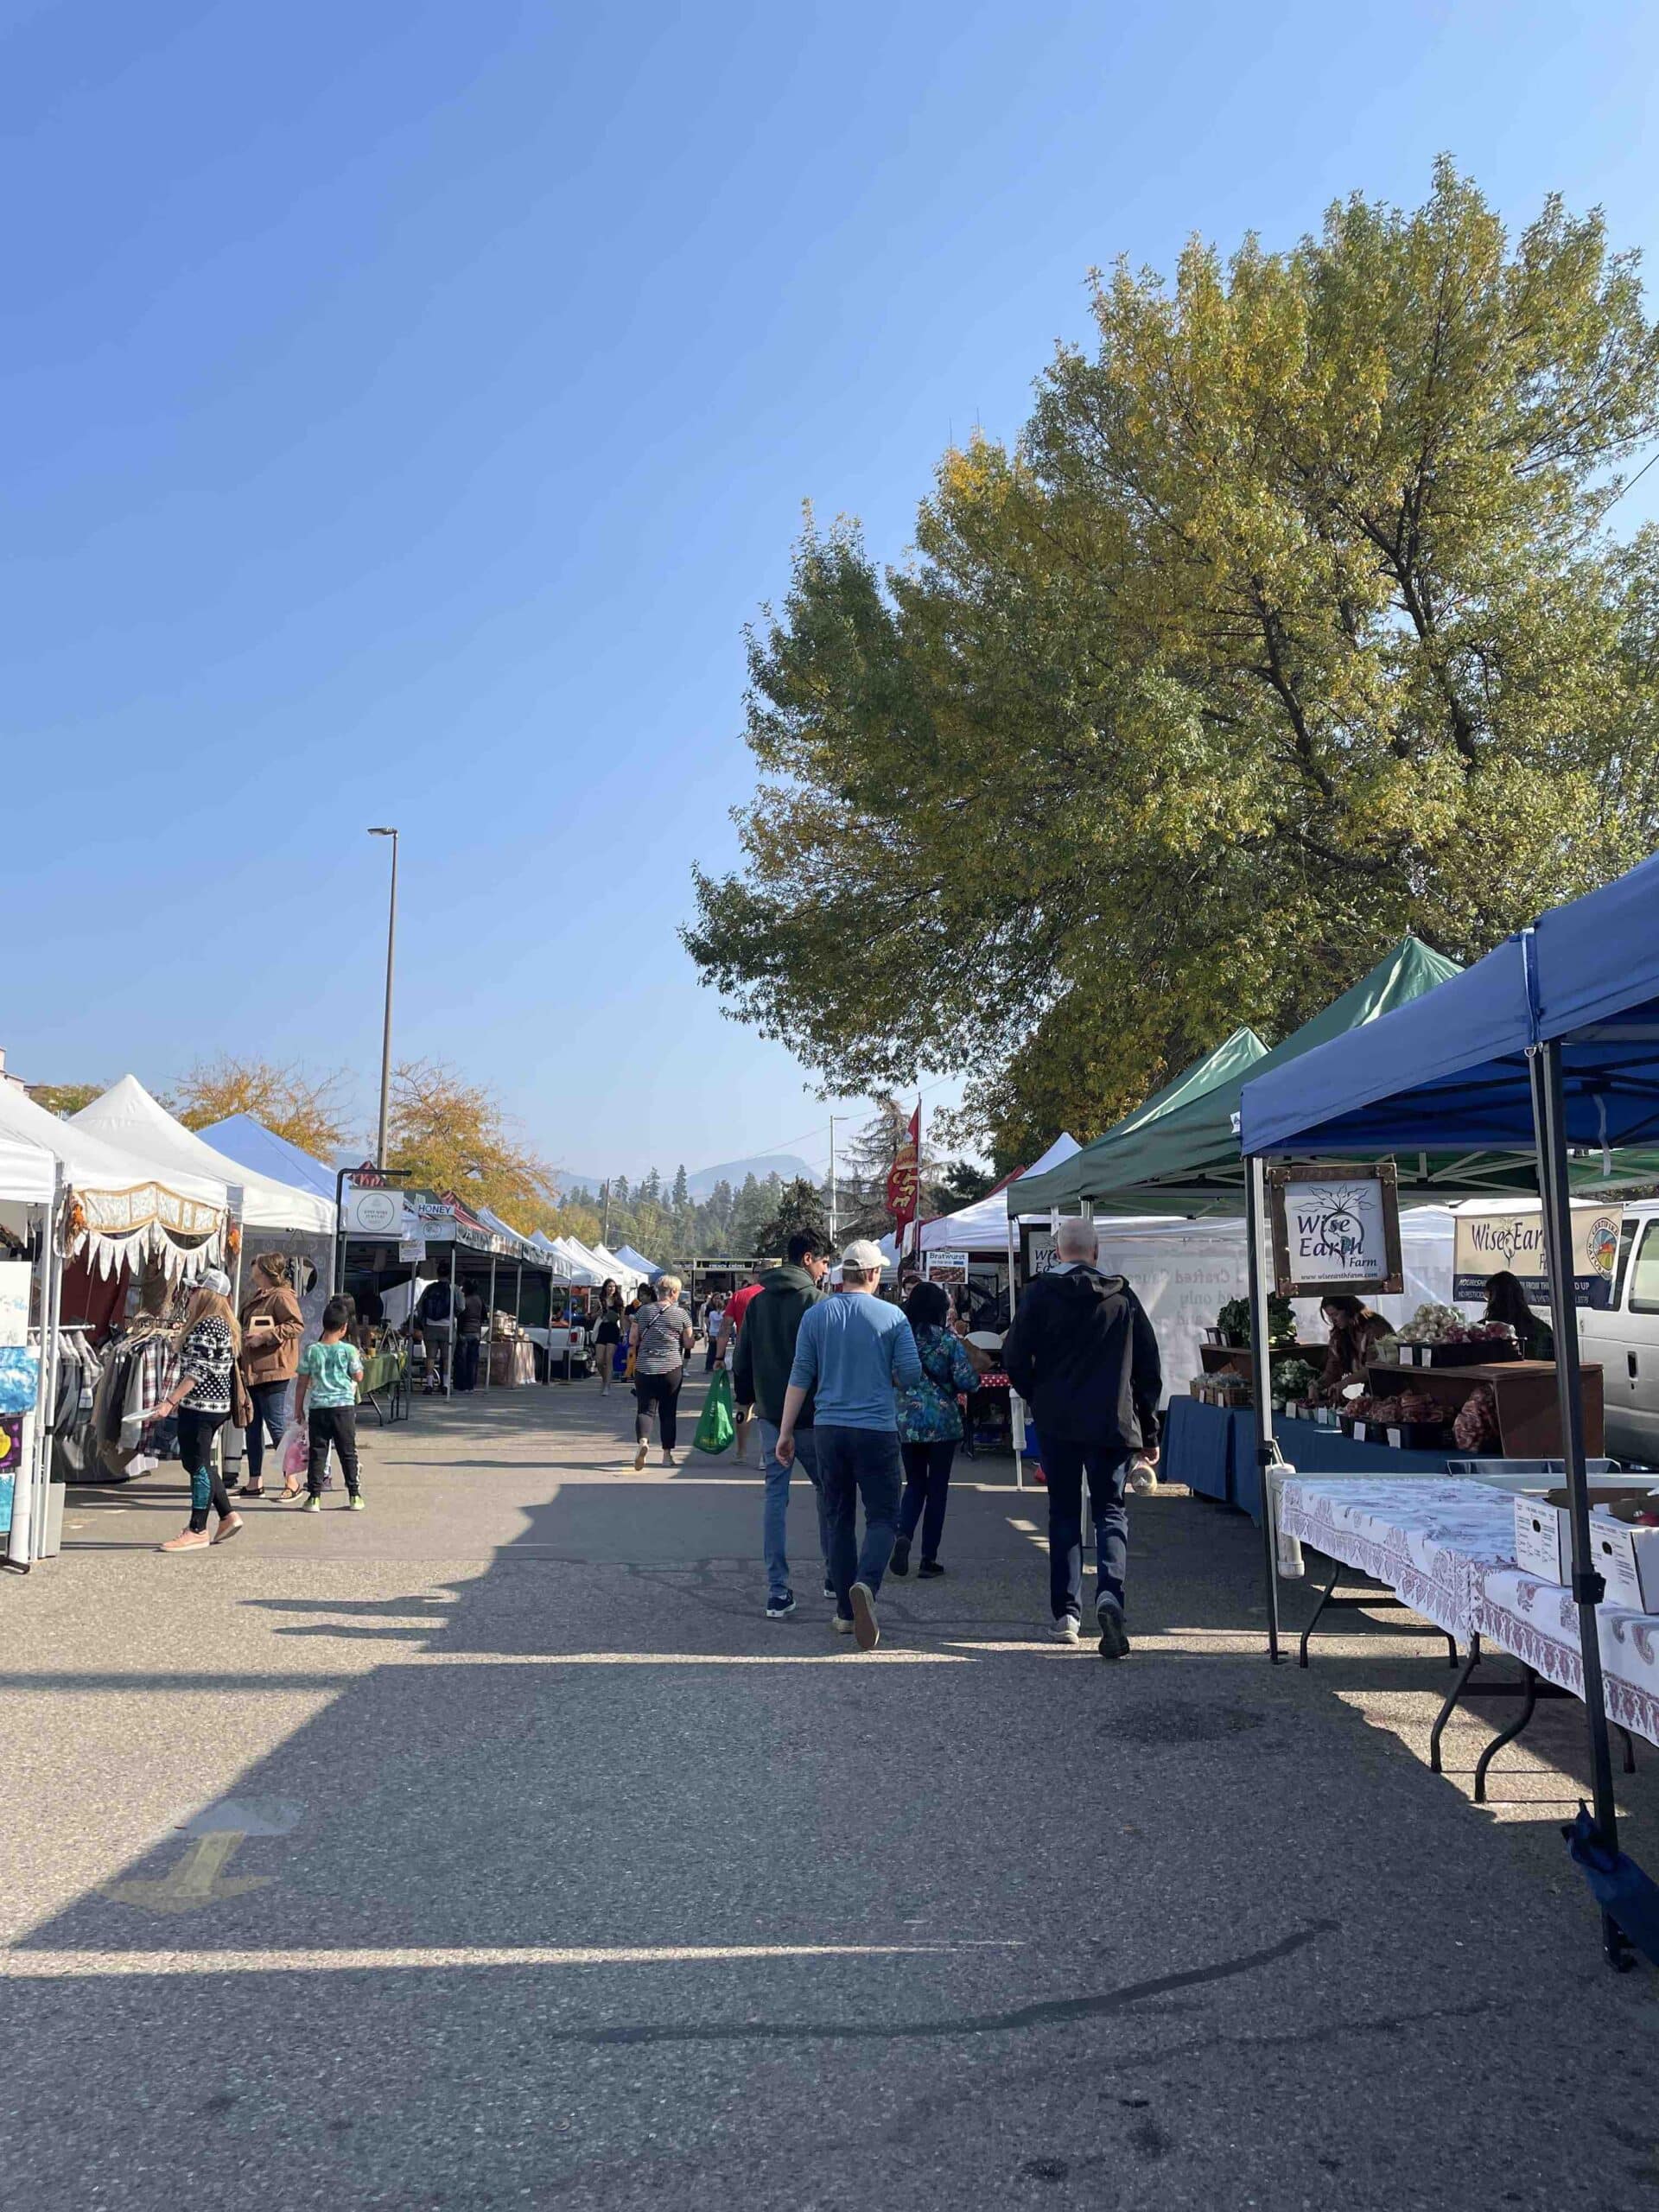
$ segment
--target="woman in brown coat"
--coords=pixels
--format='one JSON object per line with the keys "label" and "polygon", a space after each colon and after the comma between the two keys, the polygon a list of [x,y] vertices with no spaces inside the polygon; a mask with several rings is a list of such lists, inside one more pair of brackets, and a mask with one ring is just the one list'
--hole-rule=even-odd
{"label": "woman in brown coat", "polygon": [[[297,1369],[304,1317],[291,1284],[291,1264],[284,1253],[260,1254],[252,1265],[253,1288],[240,1309],[242,1340],[239,1364],[252,1403],[253,1419],[245,1432],[247,1478],[238,1494],[254,1498],[264,1495],[262,1476],[265,1438],[278,1445],[287,1424],[289,1389]],[[296,1480],[286,1485],[284,1495],[298,1496],[301,1485]]]}

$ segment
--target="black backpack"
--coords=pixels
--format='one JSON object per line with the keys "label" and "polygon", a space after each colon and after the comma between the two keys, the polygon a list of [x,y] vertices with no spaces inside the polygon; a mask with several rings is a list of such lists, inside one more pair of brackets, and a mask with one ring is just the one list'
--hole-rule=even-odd
{"label": "black backpack", "polygon": [[452,1306],[450,1287],[447,1281],[433,1284],[423,1301],[421,1309],[423,1319],[434,1322],[447,1321],[451,1316]]}

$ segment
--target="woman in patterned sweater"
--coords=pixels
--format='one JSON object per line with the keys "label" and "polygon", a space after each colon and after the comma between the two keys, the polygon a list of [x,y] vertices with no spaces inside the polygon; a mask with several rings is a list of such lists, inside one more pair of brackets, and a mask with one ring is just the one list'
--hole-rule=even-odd
{"label": "woman in patterned sweater", "polygon": [[[191,1516],[187,1529],[158,1548],[168,1553],[202,1550],[234,1535],[244,1526],[241,1516],[233,1510],[218,1464],[215,1447],[218,1433],[231,1414],[231,1373],[241,1345],[241,1331],[229,1298],[230,1281],[222,1270],[210,1268],[201,1274],[178,1334],[179,1377],[157,1410],[159,1415],[177,1410],[180,1454],[191,1481]],[[217,1530],[210,1536],[207,1527],[210,1507],[219,1518]]]}

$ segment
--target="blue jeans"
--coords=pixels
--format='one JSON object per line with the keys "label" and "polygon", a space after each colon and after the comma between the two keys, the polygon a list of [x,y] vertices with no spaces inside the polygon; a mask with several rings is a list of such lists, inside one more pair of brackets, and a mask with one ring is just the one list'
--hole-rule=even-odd
{"label": "blue jeans", "polygon": [[1044,1436],[1041,1462],[1048,1485],[1051,1608],[1056,1620],[1066,1612],[1082,1618],[1082,1484],[1086,1469],[1095,1523],[1097,1575],[1096,1604],[1109,1600],[1122,1607],[1128,1546],[1127,1478],[1135,1454],[1123,1449]]}
{"label": "blue jeans", "polygon": [[[786,1521],[791,1471],[779,1465],[776,1455],[779,1426],[756,1415],[761,1442],[761,1467],[765,1482],[763,1516],[763,1549],[769,1598],[781,1596],[791,1590],[786,1548]],[[821,1553],[828,1573],[828,1534],[823,1495],[818,1475],[815,1428],[809,1427],[796,1433],[797,1465],[811,1483],[817,1509]]]}
{"label": "blue jeans", "polygon": [[286,1427],[289,1384],[287,1380],[250,1386],[250,1394],[254,1413],[253,1421],[245,1433],[248,1481],[256,1487],[261,1484],[264,1444],[267,1437],[273,1446],[280,1443]]}
{"label": "blue jeans", "polygon": [[[849,1591],[855,1580],[865,1583],[873,1594],[879,1590],[893,1548],[903,1476],[897,1431],[842,1427],[819,1422],[814,1430],[829,1535],[829,1568],[840,1618],[851,1618]],[[866,1524],[861,1545],[856,1540],[856,1507],[861,1498]]]}

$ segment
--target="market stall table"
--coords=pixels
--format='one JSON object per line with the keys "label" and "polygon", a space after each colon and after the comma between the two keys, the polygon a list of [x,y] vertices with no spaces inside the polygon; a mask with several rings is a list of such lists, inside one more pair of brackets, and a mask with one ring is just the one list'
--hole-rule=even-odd
{"label": "market stall table", "polygon": [[[362,1354],[364,1374],[359,1388],[359,1402],[370,1405],[382,1422],[395,1421],[400,1417],[399,1402],[407,1396],[404,1387],[407,1379],[409,1355],[407,1344],[401,1344]],[[402,1414],[406,1418],[409,1406],[404,1402]]]}
{"label": "market stall table", "polygon": [[[1479,1577],[1471,1607],[1472,1625],[1480,1636],[1559,1688],[1582,1698],[1583,1671],[1576,1603],[1570,1590],[1524,1572],[1512,1563],[1486,1571]],[[1618,1725],[1659,1745],[1659,1615],[1636,1612],[1605,1603],[1598,1608],[1599,1640],[1609,1717]]]}
{"label": "market stall table", "polygon": [[[1176,1396],[1166,1408],[1159,1472],[1161,1482],[1185,1485],[1198,1494],[1236,1506],[1259,1522],[1261,1513],[1260,1471],[1255,1460],[1255,1416],[1247,1408],[1221,1407],[1189,1397]],[[1282,1452],[1298,1471],[1313,1475],[1326,1471],[1344,1477],[1444,1474],[1450,1448],[1431,1452],[1402,1450],[1346,1436],[1342,1430],[1275,1414],[1273,1427]]]}

